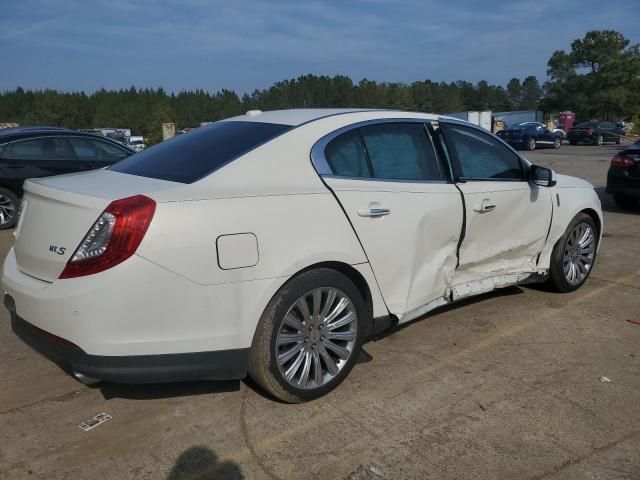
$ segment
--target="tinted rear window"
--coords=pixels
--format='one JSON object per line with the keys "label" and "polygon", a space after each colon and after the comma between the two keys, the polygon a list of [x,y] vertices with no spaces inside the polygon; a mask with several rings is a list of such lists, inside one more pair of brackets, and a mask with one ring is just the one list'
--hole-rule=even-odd
{"label": "tinted rear window", "polygon": [[183,183],[191,183],[204,177],[229,162],[292,128],[288,125],[253,122],[227,121],[212,124],[178,136],[147,149],[113,165],[110,170],[135,175]]}

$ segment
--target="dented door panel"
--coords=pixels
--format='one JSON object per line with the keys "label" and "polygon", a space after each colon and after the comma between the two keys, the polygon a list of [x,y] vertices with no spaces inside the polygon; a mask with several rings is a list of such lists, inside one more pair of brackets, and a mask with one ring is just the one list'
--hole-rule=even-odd
{"label": "dented door panel", "polygon": [[[451,283],[457,262],[457,249],[463,221],[462,197],[454,185],[445,183],[418,183],[390,182],[326,177],[325,181],[339,200],[362,244],[377,280],[389,311],[401,318],[404,313],[422,306],[446,294]],[[378,217],[363,215],[363,210],[385,209],[389,213]]]}
{"label": "dented door panel", "polygon": [[[552,205],[550,189],[532,185],[527,182],[475,181],[458,184],[466,202],[466,227],[465,236],[459,251],[459,264],[456,272],[454,284],[506,274],[538,271],[537,260],[546,240],[552,215]],[[486,205],[492,208],[486,210]]]}

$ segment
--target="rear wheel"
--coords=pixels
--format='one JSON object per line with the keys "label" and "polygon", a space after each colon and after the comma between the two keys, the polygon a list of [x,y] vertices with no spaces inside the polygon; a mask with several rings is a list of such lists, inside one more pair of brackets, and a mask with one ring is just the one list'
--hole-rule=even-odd
{"label": "rear wheel", "polygon": [[571,292],[582,286],[590,274],[595,261],[598,238],[598,233],[593,219],[585,213],[578,213],[570,223],[563,236],[556,244],[552,253],[548,283],[553,290],[560,292]]}
{"label": "rear wheel", "polygon": [[15,193],[5,188],[0,188],[0,230],[8,229],[14,227],[18,217],[19,199]]}
{"label": "rear wheel", "polygon": [[559,149],[561,146],[561,140],[559,136],[555,136],[557,137],[554,140],[554,149]]}
{"label": "rear wheel", "polygon": [[599,134],[598,134],[594,140],[594,145],[598,146],[602,146],[604,142],[603,136]]}
{"label": "rear wheel", "polygon": [[263,313],[255,333],[250,355],[249,374],[261,387],[276,397],[286,402],[297,403],[312,400],[326,394],[342,382],[353,367],[360,351],[368,318],[368,309],[359,291],[350,279],[336,271],[323,268],[302,273],[287,283],[273,298]]}
{"label": "rear wheel", "polygon": [[536,142],[535,138],[531,137],[528,141],[527,146],[527,150],[532,151],[536,149]]}
{"label": "rear wheel", "polygon": [[622,136],[621,138],[620,136],[616,138],[616,144],[618,145],[622,144]]}

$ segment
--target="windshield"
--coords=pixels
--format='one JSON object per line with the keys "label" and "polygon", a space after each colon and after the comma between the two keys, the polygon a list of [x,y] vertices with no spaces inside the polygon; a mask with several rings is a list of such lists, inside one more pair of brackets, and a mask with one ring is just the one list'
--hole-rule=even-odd
{"label": "windshield", "polygon": [[146,149],[110,167],[109,170],[140,176],[184,183],[192,183],[204,177],[238,157],[292,128],[288,125],[254,122],[232,121],[220,121],[178,136]]}

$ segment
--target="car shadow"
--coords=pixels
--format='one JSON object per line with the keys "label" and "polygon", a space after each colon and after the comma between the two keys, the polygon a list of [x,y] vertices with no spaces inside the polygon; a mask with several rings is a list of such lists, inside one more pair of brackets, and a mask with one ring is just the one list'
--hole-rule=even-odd
{"label": "car shadow", "polygon": [[171,398],[186,396],[206,395],[210,394],[230,392],[235,392],[240,390],[240,380],[232,381],[201,381],[143,384],[121,384],[102,382],[89,386],[89,387],[100,391],[105,400],[116,398],[135,400],[145,400]]}
{"label": "car shadow", "polygon": [[217,455],[210,449],[204,446],[193,446],[181,453],[167,476],[165,480],[193,480],[197,479],[206,480],[210,479],[223,480],[244,480],[245,478],[241,470],[240,466],[233,462],[227,461],[220,462]]}

